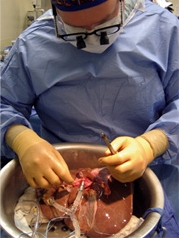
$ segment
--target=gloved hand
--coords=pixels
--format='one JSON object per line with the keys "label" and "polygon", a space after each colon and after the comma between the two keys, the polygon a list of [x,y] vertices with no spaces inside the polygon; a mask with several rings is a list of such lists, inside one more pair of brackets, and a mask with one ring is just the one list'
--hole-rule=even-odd
{"label": "gloved hand", "polygon": [[124,136],[116,138],[111,144],[116,152],[117,150],[118,152],[112,156],[109,150],[106,151],[106,157],[101,158],[98,160],[99,164],[108,168],[112,176],[121,182],[131,182],[142,176],[145,171],[146,167],[158,156],[162,154],[167,150],[168,146],[168,139],[164,132],[159,129],[155,129],[135,138]]}
{"label": "gloved hand", "polygon": [[52,185],[57,186],[61,184],[64,180],[67,184],[73,183],[73,179],[69,171],[68,167],[66,163],[58,151],[49,143],[45,140],[41,138],[32,130],[24,126],[20,125],[15,125],[8,130],[6,134],[6,141],[9,146],[15,151],[18,156],[23,172],[29,185],[35,188],[46,188],[52,186]]}

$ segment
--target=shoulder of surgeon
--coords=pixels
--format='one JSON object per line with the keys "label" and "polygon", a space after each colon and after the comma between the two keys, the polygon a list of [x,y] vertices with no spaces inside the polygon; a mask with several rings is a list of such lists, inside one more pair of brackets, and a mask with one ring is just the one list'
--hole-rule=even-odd
{"label": "shoulder of surgeon", "polygon": [[[174,14],[168,10],[168,9],[161,6],[156,3],[151,1],[152,0],[146,0],[144,1],[145,3],[145,14],[149,16],[150,15],[152,15],[154,17],[156,15],[158,15],[162,20],[166,19],[171,25],[172,21],[174,24],[177,23],[177,26],[179,22],[178,19],[175,14]],[[138,0],[141,1],[143,0]]]}
{"label": "shoulder of surgeon", "polygon": [[53,22],[54,16],[53,18],[52,10],[50,9],[47,11],[37,19],[28,27],[21,33],[20,38],[27,37],[34,34],[34,36],[37,35],[45,33],[47,33],[55,36],[54,21]]}

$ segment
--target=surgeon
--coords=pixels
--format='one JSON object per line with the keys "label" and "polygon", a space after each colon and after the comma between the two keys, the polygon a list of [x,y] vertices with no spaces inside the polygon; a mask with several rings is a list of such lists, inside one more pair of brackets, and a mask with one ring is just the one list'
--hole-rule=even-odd
{"label": "surgeon", "polygon": [[[179,110],[179,21],[173,14],[148,0],[52,0],[52,11],[50,10],[37,20],[18,37],[6,60],[2,73],[1,108],[1,155],[9,158],[18,157],[24,174],[29,184],[35,188],[61,184],[63,182],[72,183],[73,179],[65,162],[62,157],[51,144],[65,142],[86,142],[98,144],[103,144],[100,134],[104,132],[112,142],[112,146],[118,153],[112,156],[107,149],[105,157],[99,159],[99,164],[107,166],[113,177],[122,182],[129,182],[141,177],[147,166],[152,163],[179,164]],[[29,119],[33,105],[40,119],[42,130],[40,135],[33,131]]]}

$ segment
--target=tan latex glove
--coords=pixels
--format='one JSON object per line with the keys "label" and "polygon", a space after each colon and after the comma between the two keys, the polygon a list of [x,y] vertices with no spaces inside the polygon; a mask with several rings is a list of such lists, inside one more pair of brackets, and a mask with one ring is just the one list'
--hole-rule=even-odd
{"label": "tan latex glove", "polygon": [[121,182],[131,182],[138,178],[142,176],[145,171],[146,167],[158,156],[162,154],[167,150],[168,146],[168,139],[163,131],[159,129],[155,129],[135,138],[124,136],[116,138],[111,144],[116,152],[117,150],[118,152],[112,156],[109,150],[106,151],[106,157],[101,158],[98,160],[99,164],[108,168],[112,176]]}
{"label": "tan latex glove", "polygon": [[41,138],[32,130],[24,126],[20,125],[15,125],[8,130],[6,134],[6,140],[7,144],[11,147],[18,156],[23,172],[26,178],[29,185],[35,188],[41,187],[42,188],[46,188],[52,186],[52,185],[56,186],[60,185],[64,181],[67,183],[72,183],[73,179],[69,171],[68,167],[66,163],[58,151],[49,143],[45,140]]}

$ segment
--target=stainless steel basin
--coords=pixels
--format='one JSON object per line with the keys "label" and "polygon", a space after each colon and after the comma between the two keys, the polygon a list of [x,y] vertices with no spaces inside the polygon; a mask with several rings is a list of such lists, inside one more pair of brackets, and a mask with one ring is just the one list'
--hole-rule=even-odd
{"label": "stainless steel basin", "polygon": [[[16,228],[14,222],[14,209],[19,198],[27,187],[28,185],[25,179],[20,166],[17,159],[14,159],[4,166],[0,172],[0,185],[1,189],[0,198],[1,213],[0,224],[3,229],[9,236],[14,238],[19,236],[22,232]],[[137,217],[141,217],[145,212],[149,208],[157,207],[163,209],[164,203],[164,197],[162,188],[160,183],[158,179],[151,169],[148,167],[142,177],[134,182],[134,199],[133,203],[134,209],[134,213]],[[80,167],[88,167],[92,168],[99,167],[97,160],[99,157],[103,156],[106,149],[106,147],[101,145],[74,143],[63,143],[54,145],[56,149],[60,152],[66,161],[70,169],[77,169]],[[129,236],[134,238],[139,237],[141,238],[146,236],[157,224],[160,218],[160,214],[156,212],[151,212],[146,218],[142,225],[133,233]]]}

